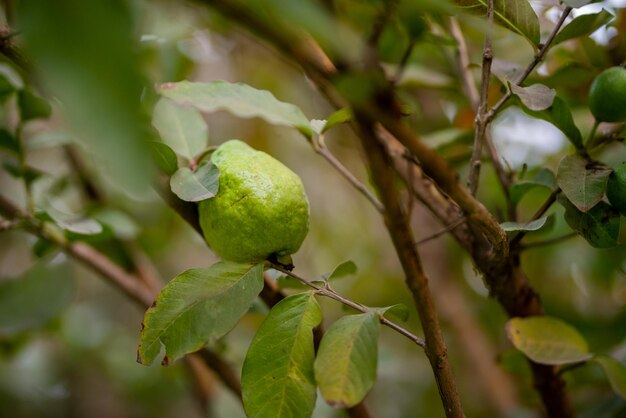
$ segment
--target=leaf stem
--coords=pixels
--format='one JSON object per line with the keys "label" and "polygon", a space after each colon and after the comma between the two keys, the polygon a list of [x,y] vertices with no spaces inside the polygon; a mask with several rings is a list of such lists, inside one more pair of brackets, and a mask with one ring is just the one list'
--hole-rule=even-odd
{"label": "leaf stem", "polygon": [[[270,267],[280,272],[299,281],[305,285],[315,290],[318,294],[335,300],[347,306],[364,313],[369,313],[371,309],[359,303],[350,300],[340,295],[329,287],[319,286],[304,278],[274,263],[270,263]],[[411,340],[413,343],[425,349],[426,343],[423,338],[419,337],[397,324],[381,315],[379,315],[380,323],[390,328]]]}

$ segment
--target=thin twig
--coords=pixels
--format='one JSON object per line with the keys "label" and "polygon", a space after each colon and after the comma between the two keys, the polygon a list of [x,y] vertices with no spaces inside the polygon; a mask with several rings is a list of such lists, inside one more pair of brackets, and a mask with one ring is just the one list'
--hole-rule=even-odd
{"label": "thin twig", "polygon": [[493,28],[494,0],[489,0],[487,10],[488,27],[485,36],[483,52],[481,79],[481,88],[479,102],[475,122],[475,133],[472,157],[470,160],[470,170],[468,183],[468,187],[471,195],[475,196],[478,187],[481,165],[481,160],[482,150],[486,129],[487,131],[488,122],[485,117],[487,109],[488,101],[489,84],[491,73],[491,66],[493,59],[492,42],[491,33]]}
{"label": "thin twig", "polygon": [[578,235],[575,231],[567,234],[557,237],[547,239],[540,241],[531,242],[526,244],[520,244],[518,247],[520,251],[523,250],[532,249],[546,246],[561,242],[572,238]]}
{"label": "thin twig", "polygon": [[314,150],[331,164],[350,184],[368,199],[379,213],[384,213],[384,207],[376,197],[369,189],[366,185],[361,182],[332,154],[325,144],[323,135],[319,135],[319,138],[311,141]]}
{"label": "thin twig", "polygon": [[[519,78],[515,83],[517,85],[521,85],[530,74],[544,58],[558,32],[573,9],[567,6],[563,11],[558,21],[544,44],[540,48],[533,60],[526,68]],[[486,120],[491,121],[512,95],[510,88],[501,99],[485,114]]]}
{"label": "thin twig", "polygon": [[[333,299],[347,306],[364,313],[369,313],[371,309],[363,305],[348,299],[340,295],[329,287],[319,286],[298,275],[275,264],[271,264],[272,268],[299,281],[305,285],[315,290],[317,294]],[[413,343],[425,349],[426,343],[423,338],[418,337],[409,331],[384,317],[379,315],[380,323],[390,328],[411,340]]]}
{"label": "thin twig", "polygon": [[436,232],[429,236],[416,241],[414,245],[418,246],[437,238],[443,235],[457,227],[466,222],[466,218],[463,217],[448,225],[442,229]]}

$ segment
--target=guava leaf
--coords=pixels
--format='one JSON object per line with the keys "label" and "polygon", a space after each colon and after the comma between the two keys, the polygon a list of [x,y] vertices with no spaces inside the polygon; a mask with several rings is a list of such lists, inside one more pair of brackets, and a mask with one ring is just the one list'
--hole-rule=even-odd
{"label": "guava leaf", "polygon": [[29,89],[23,89],[18,91],[18,104],[22,121],[27,121],[40,118],[48,118],[52,111],[51,105],[43,98],[37,95]]}
{"label": "guava leaf", "polygon": [[197,202],[214,197],[218,193],[220,172],[217,166],[208,162],[202,162],[196,171],[192,171],[187,167],[179,168],[170,179],[170,185],[173,192],[182,200],[192,202]]}
{"label": "guava leaf", "polygon": [[544,168],[536,172],[538,173],[529,180],[522,180],[513,184],[510,188],[509,193],[512,205],[516,206],[524,195],[534,188],[541,187],[547,188],[553,191],[557,189],[556,178],[553,172],[550,169]]}
{"label": "guava leaf", "polygon": [[294,105],[277,100],[269,91],[256,89],[243,83],[230,83],[222,80],[204,83],[184,81],[174,83],[166,83],[159,86],[157,90],[162,95],[180,104],[192,106],[203,112],[214,112],[220,110],[224,110],[243,118],[259,117],[272,124],[294,127],[309,138],[314,134],[309,121],[299,108]]}
{"label": "guava leaf", "polygon": [[70,269],[66,263],[52,265],[39,262],[19,278],[0,281],[0,337],[8,337],[44,325],[61,312],[71,301],[73,295],[74,285]]}
{"label": "guava leaf", "polygon": [[500,224],[501,228],[506,232],[525,231],[536,231],[542,228],[546,223],[549,217],[550,216],[546,216],[527,223],[519,222],[504,222]]}
{"label": "guava leaf", "polygon": [[568,155],[561,160],[557,173],[557,183],[572,204],[573,203],[581,212],[586,212],[597,204],[601,200],[605,193],[608,179],[612,171],[609,167],[597,162],[591,161],[579,155]]}
{"label": "guava leaf", "polygon": [[536,363],[551,365],[558,365],[582,362],[590,359],[594,356],[589,352],[586,340],[580,335],[576,329],[559,319],[545,316],[537,316],[522,318],[511,318],[506,325],[506,334],[515,347]]}
{"label": "guava leaf", "polygon": [[[537,48],[540,41],[540,28],[537,16],[527,0],[494,0],[494,21],[500,25],[526,38],[533,47]],[[488,4],[488,0],[453,0],[458,6],[467,11],[477,15],[486,16]]]}
{"label": "guava leaf", "polygon": [[604,202],[600,202],[586,213],[580,211],[564,196],[559,196],[558,201],[566,209],[564,218],[566,222],[571,228],[588,241],[590,245],[596,248],[609,248],[617,246],[618,242],[620,226],[620,214],[615,208]]}
{"label": "guava leaf", "polygon": [[22,79],[20,76],[11,66],[4,63],[0,63],[0,97],[10,93],[14,92],[15,90],[23,88],[24,84]]}
{"label": "guava leaf", "polygon": [[342,108],[329,115],[324,126],[323,127],[321,132],[324,133],[337,125],[345,123],[350,121],[354,118],[352,112],[350,108]]}
{"label": "guava leaf", "polygon": [[330,281],[336,279],[345,277],[350,275],[354,275],[357,271],[357,265],[352,261],[348,260],[338,265],[332,272],[322,275],[319,280],[326,281]]}
{"label": "guava leaf", "polygon": [[587,36],[591,34],[614,18],[612,14],[603,9],[599,13],[580,15],[574,19],[557,34],[553,42],[554,45],[578,37]]}
{"label": "guava leaf", "polygon": [[614,392],[624,399],[626,400],[626,365],[611,357],[600,355],[593,358],[593,361],[600,365],[604,371]]}
{"label": "guava leaf", "polygon": [[146,312],[142,323],[141,340],[137,352],[137,362],[148,366],[157,358],[162,344],[165,348],[165,356],[161,364],[168,365],[186,354],[199,350],[213,338],[218,338],[230,331],[247,311],[263,287],[263,264],[250,265],[227,262],[219,262],[207,268],[190,269],[178,275],[165,286],[153,304]]}
{"label": "guava leaf", "polygon": [[242,393],[244,406],[247,416],[251,418],[277,418],[281,417],[296,418],[309,418],[313,412],[317,395],[313,369],[315,354],[312,330],[322,322],[322,312],[312,293],[301,293],[289,296],[274,306],[258,330],[248,350],[242,372]]}
{"label": "guava leaf", "polygon": [[524,87],[514,84],[510,84],[510,88],[513,93],[518,96],[521,102],[529,109],[533,111],[541,111],[551,107],[556,96],[556,90],[550,88],[541,84],[534,84],[530,86]]}
{"label": "guava leaf", "polygon": [[59,207],[49,199],[46,199],[44,203],[44,211],[60,228],[73,233],[83,235],[94,235],[102,233],[103,231],[102,225],[96,220],[81,214],[69,213],[63,208]]}
{"label": "guava leaf", "polygon": [[376,376],[379,329],[379,318],[375,311],[361,314],[344,316],[332,324],[326,332],[321,341],[314,367],[316,380],[319,385],[320,391],[325,400],[331,405],[344,408],[354,406],[364,398],[375,382]]}
{"label": "guava leaf", "polygon": [[208,127],[202,116],[196,108],[178,105],[168,99],[162,98],[157,103],[154,109],[152,119],[152,123],[159,133],[163,142],[167,145],[177,154],[191,160],[201,151],[206,148],[208,141]]}
{"label": "guava leaf", "polygon": [[564,0],[561,2],[573,8],[579,8],[597,0]]}
{"label": "guava leaf", "polygon": [[10,151],[16,154],[20,153],[20,144],[12,134],[8,130],[4,129],[0,129],[0,148]]}
{"label": "guava leaf", "polygon": [[410,312],[408,306],[404,304],[401,303],[390,306],[381,308],[371,308],[373,309],[381,314],[386,315],[391,315],[404,322],[408,320]]}
{"label": "guava leaf", "polygon": [[521,106],[521,109],[530,116],[547,121],[562,131],[571,143],[578,149],[582,149],[583,145],[582,136],[579,130],[575,124],[570,110],[566,103],[560,98],[556,96],[553,101],[552,105],[547,109],[539,111],[533,111],[525,106]]}
{"label": "guava leaf", "polygon": [[151,141],[150,144],[153,159],[158,168],[163,171],[166,175],[171,176],[178,170],[178,164],[176,155],[172,149],[164,143],[155,141]]}

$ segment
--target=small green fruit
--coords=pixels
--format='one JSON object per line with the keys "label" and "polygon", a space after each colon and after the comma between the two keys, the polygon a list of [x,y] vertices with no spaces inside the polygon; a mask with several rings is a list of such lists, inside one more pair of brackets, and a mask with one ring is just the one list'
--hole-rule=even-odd
{"label": "small green fruit", "polygon": [[615,170],[609,177],[606,193],[608,199],[611,205],[621,213],[621,215],[626,216],[626,164],[623,164]]}
{"label": "small green fruit", "polygon": [[257,262],[272,258],[279,260],[285,259],[299,249],[308,231],[309,217],[309,206],[300,178],[280,162],[264,152],[255,150],[240,140],[229,140],[221,145],[212,155],[211,160],[220,170],[219,189],[217,196],[199,203],[200,222],[206,241],[216,254],[225,260],[237,262]]}
{"label": "small green fruit", "polygon": [[613,67],[604,71],[597,76],[592,83],[589,94],[589,106],[592,113],[599,122],[621,122],[626,121],[626,69],[621,67]]}

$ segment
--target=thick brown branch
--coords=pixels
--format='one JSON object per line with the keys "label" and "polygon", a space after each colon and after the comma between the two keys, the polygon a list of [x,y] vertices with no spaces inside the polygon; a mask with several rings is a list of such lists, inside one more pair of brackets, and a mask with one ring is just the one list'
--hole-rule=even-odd
{"label": "thick brown branch", "polygon": [[428,284],[428,279],[423,270],[421,260],[414,244],[415,240],[411,231],[407,217],[400,203],[400,197],[395,185],[395,175],[375,134],[374,126],[368,117],[357,112],[359,133],[375,183],[385,207],[385,221],[405,273],[405,278],[414,300],[425,335],[426,345],[425,350],[435,377],[445,412],[447,417],[464,417],[463,411],[449,360],[445,343],[432,296]]}

